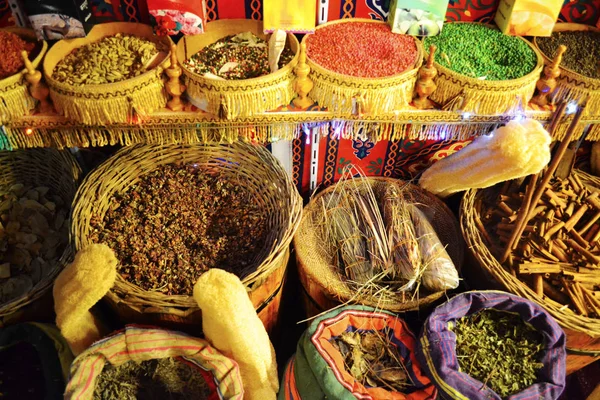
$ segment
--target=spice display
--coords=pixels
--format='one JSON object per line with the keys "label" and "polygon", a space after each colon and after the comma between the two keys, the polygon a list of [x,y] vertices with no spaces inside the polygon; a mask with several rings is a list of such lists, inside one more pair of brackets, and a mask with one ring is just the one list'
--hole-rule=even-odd
{"label": "spice display", "polygon": [[[229,35],[202,49],[185,62],[186,66],[195,73],[203,75],[210,74],[224,79],[235,80],[254,78],[269,74],[271,70],[269,62],[268,42],[249,32],[245,32],[235,35]],[[294,53],[289,47],[285,47],[279,59],[279,69],[288,64],[294,58]]]}
{"label": "spice display", "polygon": [[525,76],[535,68],[537,61],[536,52],[521,38],[503,35],[498,29],[475,23],[451,23],[446,24],[441,34],[434,37],[427,37],[424,42],[426,49],[431,45],[437,46],[436,59],[437,63],[456,72],[473,78],[494,81],[515,79]]}
{"label": "spice display", "polygon": [[31,187],[18,183],[8,187],[0,188],[0,304],[6,303],[27,293],[46,276],[61,256],[68,241],[68,226],[66,222],[68,211],[62,199],[50,192],[48,187]]}
{"label": "spice display", "polygon": [[254,203],[251,195],[240,182],[225,179],[195,166],[170,164],[163,166],[144,176],[126,192],[115,196],[104,220],[94,217],[92,221],[93,232],[90,239],[94,242],[107,244],[116,253],[120,263],[118,271],[124,279],[146,290],[158,291],[167,294],[191,295],[194,285],[201,274],[211,268],[220,268],[233,273],[242,278],[256,268],[262,260],[257,259],[259,251],[266,245],[266,217],[260,204]]}
{"label": "spice display", "polygon": [[102,39],[96,42],[88,44],[74,50],[57,64],[52,74],[54,80],[71,85],[104,84],[117,82],[132,78],[145,72],[152,67],[162,52],[166,51],[160,44],[131,35],[117,34]]}
{"label": "spice display", "polygon": [[41,399],[46,398],[44,374],[38,352],[32,344],[25,342],[20,342],[0,350],[0,397],[4,399]]}
{"label": "spice display", "polygon": [[537,373],[544,366],[540,361],[544,347],[544,338],[536,329],[529,325],[517,314],[489,309],[485,309],[474,314],[460,318],[450,329],[456,334],[456,350],[457,358],[461,371],[482,382],[503,398],[519,392],[537,382]]}
{"label": "spice display", "polygon": [[540,50],[548,57],[553,59],[557,50],[560,45],[565,45],[567,49],[563,56],[561,65],[579,74],[596,79],[600,79],[600,65],[598,61],[600,58],[600,32],[588,31],[566,31],[562,32],[554,32],[551,37],[536,38],[536,42]]}
{"label": "spice display", "polygon": [[358,77],[377,78],[395,75],[413,67],[417,59],[418,52],[415,40],[412,36],[395,34],[391,32],[390,27],[384,24],[355,22],[332,24],[318,29],[307,38],[307,57],[317,64],[325,68],[338,73]]}
{"label": "spice display", "polygon": [[11,32],[0,30],[0,54],[3,54],[0,58],[0,80],[15,74],[24,68],[24,62],[20,53],[24,50],[31,53],[36,44],[24,40],[15,34]]}
{"label": "spice display", "polygon": [[179,358],[164,358],[139,362],[129,361],[117,367],[107,364],[97,379],[94,395],[94,400],[161,400],[165,399],[180,400],[199,400],[208,399],[211,394],[209,387],[204,377],[200,372],[199,368]]}
{"label": "spice display", "polygon": [[412,385],[411,380],[397,347],[391,343],[386,332],[382,331],[357,331],[344,331],[341,335],[329,339],[335,349],[339,351],[343,358],[345,367],[352,377],[363,385],[371,387],[382,387],[389,390],[402,393],[407,391]]}

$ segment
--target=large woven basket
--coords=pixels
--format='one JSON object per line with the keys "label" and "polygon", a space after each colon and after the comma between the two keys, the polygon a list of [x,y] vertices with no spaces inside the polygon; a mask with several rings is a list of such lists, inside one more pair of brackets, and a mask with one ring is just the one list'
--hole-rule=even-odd
{"label": "large woven basket", "polygon": [[60,61],[75,49],[84,45],[98,41],[102,38],[120,33],[133,35],[165,45],[169,50],[172,43],[168,36],[162,37],[155,36],[150,26],[137,23],[116,22],[97,25],[91,30],[85,38],[62,40],[55,44],[48,53],[43,64],[44,75],[50,89],[50,96],[58,112],[77,122],[89,125],[99,125],[131,122],[134,115],[144,116],[165,106],[167,98],[164,88],[163,71],[170,66],[170,50],[158,66],[133,78],[118,82],[106,84],[75,86],[59,82],[52,77],[53,70]]}
{"label": "large woven basket", "polygon": [[[422,43],[418,40],[414,40],[417,47],[417,57],[414,65],[405,71],[388,77],[378,78],[361,78],[340,74],[325,68],[313,62],[307,53],[307,63],[311,70],[309,76],[315,85],[308,96],[322,106],[326,107],[330,111],[349,114],[353,112],[357,97],[362,100],[366,111],[373,114],[391,113],[397,110],[408,109],[411,102],[418,71],[423,61],[423,54]],[[385,24],[385,22],[356,18],[348,18],[329,22],[317,27],[317,31],[321,28],[335,24],[346,23],[359,23]],[[304,43],[310,35],[306,35],[303,40]]]}
{"label": "large woven basket", "polygon": [[[476,79],[456,72],[435,62],[434,64],[438,72],[436,80],[437,88],[429,98],[443,106],[453,109],[480,114],[501,114],[526,108],[534,93],[536,86],[544,65],[542,57],[535,47],[527,41],[519,37],[536,53],[537,61],[536,65],[532,71],[526,75],[517,79],[496,81]],[[479,24],[475,22],[451,22],[455,23],[464,23]]]}
{"label": "large woven basket", "polygon": [[[162,145],[138,145],[122,149],[88,176],[77,193],[72,214],[72,236],[77,250],[91,244],[91,219],[94,215],[103,220],[109,208],[112,196],[126,191],[139,181],[140,177],[162,165],[177,163],[194,163],[199,167],[235,180],[248,189],[251,201],[261,204],[267,220],[269,235],[259,256],[263,261],[253,272],[242,278],[261,319],[269,332],[276,325],[282,288],[289,254],[289,245],[300,220],[302,209],[302,201],[290,178],[278,161],[265,148],[240,142],[232,144]],[[169,296],[158,292],[150,292],[126,281],[119,274],[115,285],[105,298],[124,322],[151,324],[199,333],[201,329],[201,313],[193,297],[184,295]]]}
{"label": "large woven basket", "polygon": [[[81,170],[74,158],[68,151],[61,151],[53,149],[30,149],[26,150],[8,151],[0,152],[0,188],[17,183],[35,186],[46,186],[50,188],[51,192],[61,197],[67,205],[71,204],[76,192],[81,175]],[[39,320],[51,318],[52,306],[50,289],[56,276],[69,260],[72,254],[72,250],[68,243],[68,238],[65,238],[66,246],[58,262],[53,265],[45,277],[32,288],[27,294],[8,303],[0,305],[0,325],[25,320],[32,316]],[[51,313],[43,316],[35,307],[40,307]],[[37,301],[46,294],[50,302]]]}
{"label": "large woven basket", "polygon": [[[345,303],[365,305],[394,312],[414,311],[426,307],[441,297],[445,292],[431,293],[421,289],[416,300],[398,301],[386,300],[373,296],[360,296],[340,278],[335,266],[331,264],[331,258],[324,249],[319,227],[317,225],[322,212],[321,197],[333,191],[336,186],[331,186],[314,197],[305,208],[300,226],[294,238],[299,274],[308,302],[307,312],[311,316]],[[394,184],[403,185],[405,198],[416,204],[424,213],[432,224],[441,241],[446,247],[448,252],[459,272],[465,255],[458,222],[446,205],[435,196],[409,183],[389,178],[363,178],[359,185],[368,185],[375,189]],[[344,181],[337,184],[351,184],[355,182]]]}
{"label": "large woven basket", "polygon": [[[539,296],[527,285],[514,276],[501,265],[491,252],[488,246],[484,241],[482,231],[477,227],[481,225],[482,201],[493,188],[482,190],[471,190],[466,193],[461,204],[461,226],[464,238],[471,253],[481,267],[482,271],[473,271],[492,285],[533,301],[545,308],[558,322],[564,330],[567,336],[567,373],[571,373],[600,358],[600,319],[584,317],[565,310]],[[600,179],[574,169],[584,183],[595,188],[600,188]],[[479,283],[485,285],[484,281]],[[494,238],[489,233],[489,237]]]}
{"label": "large woven basket", "polygon": [[[4,124],[12,119],[26,115],[36,107],[36,100],[30,95],[27,83],[25,79],[26,70],[24,68],[22,71],[9,77],[0,80],[0,124]],[[46,41],[38,42],[29,57],[34,68],[38,67],[46,53],[48,46]],[[2,29],[13,33],[27,41],[32,42],[37,41],[34,30],[14,27],[4,28]]]}
{"label": "large woven basket", "polygon": [[242,80],[219,80],[205,77],[192,71],[185,65],[185,61],[207,46],[226,36],[246,32],[250,32],[263,39],[268,38],[263,32],[263,21],[247,20],[216,20],[206,24],[206,32],[200,35],[190,36],[184,36],[177,45],[177,58],[183,69],[187,95],[192,103],[214,115],[218,115],[223,112],[228,119],[250,116],[273,110],[280,106],[289,104],[295,96],[293,88],[293,81],[295,77],[293,70],[298,61],[299,51],[299,42],[293,34],[287,34],[287,44],[295,54],[293,60],[285,66],[274,73],[255,78]]}

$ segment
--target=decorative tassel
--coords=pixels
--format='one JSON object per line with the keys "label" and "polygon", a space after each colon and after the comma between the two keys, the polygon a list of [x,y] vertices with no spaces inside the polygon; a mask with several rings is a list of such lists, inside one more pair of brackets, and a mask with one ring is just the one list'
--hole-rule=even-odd
{"label": "decorative tassel", "polygon": [[30,96],[27,86],[21,80],[7,87],[0,88],[0,124],[3,124],[13,119],[29,114],[30,110],[34,109],[36,105],[36,101]]}

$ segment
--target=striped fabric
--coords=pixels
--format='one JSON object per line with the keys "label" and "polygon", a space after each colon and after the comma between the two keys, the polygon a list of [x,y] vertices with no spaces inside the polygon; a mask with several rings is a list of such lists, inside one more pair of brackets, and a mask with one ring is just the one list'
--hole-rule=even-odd
{"label": "striped fabric", "polygon": [[118,366],[129,361],[141,362],[147,360],[174,357],[180,357],[190,365],[194,365],[200,369],[204,376],[212,376],[213,381],[208,383],[216,389],[216,393],[210,400],[224,399],[243,400],[242,382],[237,363],[233,360],[225,357],[204,340],[189,336],[182,333],[158,329],[143,328],[136,326],[127,326],[124,330],[97,342],[76,358],[71,367],[71,376],[66,389],[65,399],[82,400],[93,398],[96,379],[106,363]]}
{"label": "striped fabric", "polygon": [[435,309],[425,323],[419,342],[418,356],[422,366],[437,387],[441,398],[457,400],[501,400],[500,396],[477,380],[459,370],[456,352],[456,335],[448,329],[448,324],[459,318],[473,314],[484,309],[494,309],[517,313],[527,322],[543,334],[546,345],[545,353],[541,361],[544,365],[540,372],[539,382],[518,393],[505,398],[509,400],[557,399],[564,389],[566,374],[566,365],[565,334],[557,323],[539,306],[525,299],[503,292],[484,291],[480,292],[468,292],[458,295]]}

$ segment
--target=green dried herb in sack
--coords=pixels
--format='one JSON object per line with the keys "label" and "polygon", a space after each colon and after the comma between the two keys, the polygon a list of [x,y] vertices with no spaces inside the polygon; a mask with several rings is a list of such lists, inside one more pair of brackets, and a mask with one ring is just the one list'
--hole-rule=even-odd
{"label": "green dried herb in sack", "polygon": [[540,361],[544,345],[543,336],[518,315],[512,313],[488,309],[458,319],[455,326],[449,326],[456,336],[456,352],[460,370],[485,384],[503,398],[519,392],[537,382],[537,373],[544,366]]}
{"label": "green dried herb in sack", "polygon": [[561,65],[582,75],[600,80],[600,33],[591,31],[568,31],[564,32],[554,32],[551,37],[540,37],[535,39],[541,51],[549,58],[554,58],[556,51],[560,45],[565,45],[567,49],[563,56]]}

